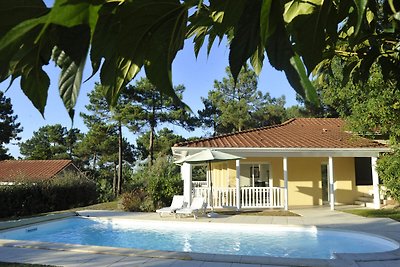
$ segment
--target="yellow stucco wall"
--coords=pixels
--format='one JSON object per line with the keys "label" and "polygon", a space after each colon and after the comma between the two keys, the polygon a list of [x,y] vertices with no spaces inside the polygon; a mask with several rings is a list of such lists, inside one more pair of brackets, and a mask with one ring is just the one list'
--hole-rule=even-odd
{"label": "yellow stucco wall", "polygon": [[[321,164],[327,164],[329,158],[319,158],[288,158],[288,177],[289,199],[289,206],[310,205],[322,205],[322,191]],[[336,203],[343,204],[352,204],[360,196],[368,193],[372,188],[372,186],[356,186],[355,181],[354,158],[333,158]],[[235,161],[231,161],[226,163],[213,164],[213,177],[215,177],[214,186],[232,187],[236,187],[236,172]],[[241,161],[241,164],[251,163],[262,164],[268,163],[270,166],[270,177],[272,181],[272,186],[277,187],[284,187],[283,172],[283,158],[248,158]]]}

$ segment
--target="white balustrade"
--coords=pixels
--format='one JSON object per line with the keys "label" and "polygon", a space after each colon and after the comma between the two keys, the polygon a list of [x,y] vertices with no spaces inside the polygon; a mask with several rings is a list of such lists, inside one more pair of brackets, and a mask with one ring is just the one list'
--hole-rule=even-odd
{"label": "white balustrade", "polygon": [[192,187],[206,187],[207,185],[207,181],[192,181]]}
{"label": "white balustrade", "polygon": [[284,207],[284,188],[280,187],[241,187],[241,206],[244,208],[280,208]]}
{"label": "white balustrade", "polygon": [[[241,208],[284,208],[284,187],[241,187]],[[232,187],[213,187],[213,199],[212,203],[214,208],[236,207],[236,188]],[[211,189],[208,187],[194,187],[193,192],[195,197],[203,197],[208,202],[208,206],[211,207],[211,199],[209,199]]]}

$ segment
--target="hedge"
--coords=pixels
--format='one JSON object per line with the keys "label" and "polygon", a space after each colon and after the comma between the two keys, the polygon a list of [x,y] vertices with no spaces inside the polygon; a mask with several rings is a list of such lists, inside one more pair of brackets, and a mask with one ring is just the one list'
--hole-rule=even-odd
{"label": "hedge", "polygon": [[63,210],[88,205],[96,203],[98,195],[95,183],[83,177],[69,175],[69,177],[62,176],[52,180],[35,182],[29,182],[23,181],[10,185],[0,185],[0,217],[16,217],[36,214],[46,212]]}

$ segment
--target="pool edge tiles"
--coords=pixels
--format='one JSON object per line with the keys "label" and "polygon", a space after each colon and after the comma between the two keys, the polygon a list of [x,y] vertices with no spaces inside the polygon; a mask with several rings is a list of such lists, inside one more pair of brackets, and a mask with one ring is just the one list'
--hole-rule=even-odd
{"label": "pool edge tiles", "polygon": [[26,226],[47,222],[57,220],[66,219],[64,218],[75,217],[79,215],[75,212],[64,212],[60,213],[54,213],[48,214],[44,216],[40,216],[28,218],[6,221],[1,221],[0,224],[0,231],[4,231],[16,228],[23,227],[28,227]]}
{"label": "pool edge tiles", "polygon": [[228,263],[251,264],[269,264],[287,266],[299,265],[304,266],[331,266],[329,263],[335,259],[288,258],[280,257],[258,256],[223,255],[219,254],[188,252],[179,252],[152,250],[146,250],[126,248],[121,248],[101,246],[92,246],[72,244],[57,243],[32,241],[10,240],[0,239],[0,247],[25,248],[52,251],[68,251],[82,253],[98,254],[114,256],[141,257],[160,259],[171,259],[189,261],[198,261],[215,262]]}
{"label": "pool edge tiles", "polygon": [[[147,250],[127,249],[111,247],[78,245],[55,243],[29,241],[9,240],[0,240],[0,247],[26,248],[50,251],[66,251],[90,254],[97,254],[113,256],[119,256],[161,259],[170,259],[190,261],[218,262],[225,263],[274,265],[285,266],[317,266],[321,267],[344,266],[354,266],[350,262],[358,258],[357,256],[347,255],[338,259],[321,259],[299,258],[268,257],[266,256],[246,256],[224,255],[188,252],[171,252],[151,250]],[[379,260],[379,257],[374,256],[374,260]],[[391,258],[386,256],[383,260]],[[344,260],[347,265],[343,265],[343,260]],[[384,253],[386,255],[388,255],[392,253]],[[384,254],[382,253],[376,253],[379,255]],[[357,254],[361,256],[363,254]]]}

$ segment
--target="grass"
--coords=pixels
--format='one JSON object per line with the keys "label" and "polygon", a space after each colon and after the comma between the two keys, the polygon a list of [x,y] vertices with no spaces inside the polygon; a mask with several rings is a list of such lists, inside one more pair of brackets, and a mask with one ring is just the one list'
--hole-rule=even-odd
{"label": "grass", "polygon": [[118,202],[116,199],[116,201],[101,203],[96,204],[84,207],[81,207],[68,210],[69,211],[88,210],[111,210],[120,211],[122,210],[118,208]]}
{"label": "grass", "polygon": [[387,218],[390,218],[397,221],[400,221],[400,209],[396,208],[392,208],[394,209],[381,209],[377,210],[373,209],[361,209],[343,210],[343,212],[349,213],[365,217]]}

